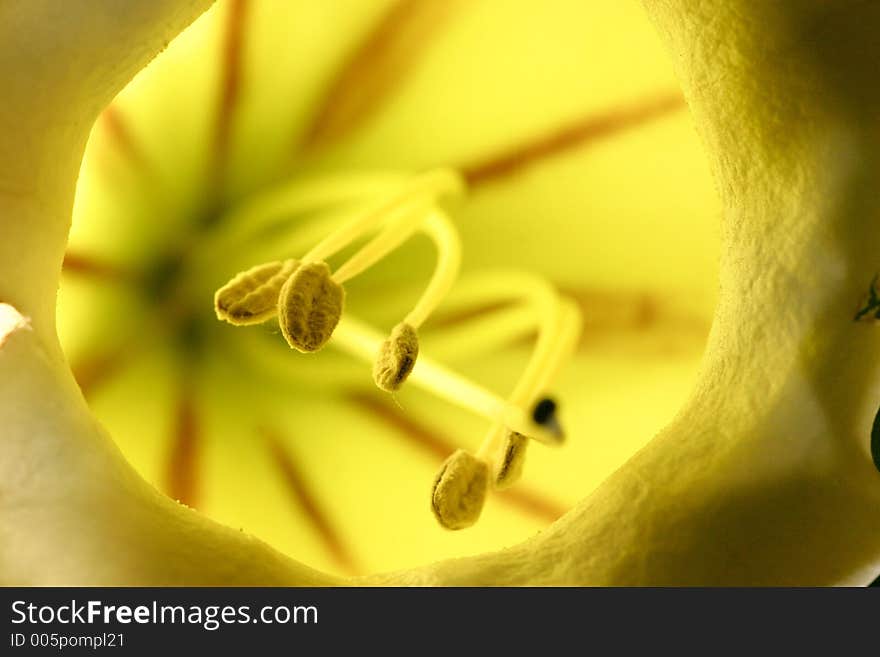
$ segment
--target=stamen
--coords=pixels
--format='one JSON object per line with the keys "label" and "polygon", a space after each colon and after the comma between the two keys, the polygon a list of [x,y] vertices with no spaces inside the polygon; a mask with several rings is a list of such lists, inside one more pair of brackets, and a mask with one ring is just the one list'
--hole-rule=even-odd
{"label": "stamen", "polygon": [[[562,299],[559,309],[559,326],[554,346],[544,354],[544,369],[535,376],[528,390],[527,383],[521,379],[521,389],[515,392],[529,393],[535,396],[548,385],[551,378],[560,367],[564,358],[574,350],[581,329],[581,315],[575,303],[568,299]],[[495,469],[495,488],[503,489],[515,483],[521,475],[527,443],[523,442],[515,432],[508,431],[504,439],[500,457]],[[544,398],[536,403],[531,417],[534,421],[562,439],[564,434],[556,416],[556,403],[548,398]]]}
{"label": "stamen", "polygon": [[[524,407],[531,407],[536,397],[552,376],[560,358],[564,356],[579,328],[579,314],[573,304],[560,298],[554,288],[541,278],[519,272],[503,271],[477,277],[461,286],[460,293],[456,295],[458,306],[484,305],[508,300],[518,302],[530,310],[532,325],[538,327],[538,337],[535,349],[528,364],[511,396],[513,402]],[[522,326],[516,322],[511,336],[501,331],[498,340],[502,343],[522,332]]]}
{"label": "stamen", "polygon": [[[527,437],[512,431],[507,431],[503,443],[501,451],[501,457],[495,468],[495,488],[504,489],[518,481],[521,476],[526,454],[528,443]],[[534,421],[563,438],[561,427],[556,416],[556,405],[554,401],[548,398],[544,398],[535,405],[532,415]]]}
{"label": "stamen", "polygon": [[344,300],[344,291],[341,285],[332,280],[329,267],[323,262],[307,262],[299,267],[288,279],[281,289],[277,309],[280,327],[285,338],[290,346],[304,353],[314,352],[322,348],[332,334],[341,317]]}
{"label": "stamen", "polygon": [[[507,402],[488,390],[433,361],[423,356],[418,360],[409,377],[411,383],[431,392],[437,396],[494,422],[547,444],[558,445],[559,441],[555,435],[533,421],[529,413],[522,408]],[[340,320],[333,337],[332,344],[361,359],[372,362],[381,347],[383,338],[379,332],[348,314]]]}
{"label": "stamen", "polygon": [[[370,393],[354,391],[345,398],[375,419],[381,421],[397,436],[420,449],[426,454],[444,461],[458,448],[450,438],[440,433],[394,405]],[[549,498],[539,489],[530,489],[524,486],[520,486],[514,489],[499,491],[499,500],[518,510],[546,523],[553,522],[565,513],[565,506]]]}
{"label": "stamen", "polygon": [[553,372],[549,370],[548,365],[556,366],[553,361],[559,357],[560,347],[565,345],[565,338],[577,332],[579,325],[577,312],[572,316],[564,310],[563,301],[553,287],[541,279],[533,278],[530,284],[520,288],[522,297],[529,301],[533,309],[538,330],[538,335],[534,351],[511,396],[515,403],[531,406],[542,387],[552,376]]}
{"label": "stamen", "polygon": [[[513,329],[504,324],[501,339],[536,326],[539,332],[530,361],[507,402],[488,390],[429,359],[419,359],[418,329],[448,294],[460,267],[461,248],[457,232],[446,214],[436,206],[439,196],[463,191],[463,182],[455,171],[439,169],[415,177],[394,192],[372,202],[314,245],[301,259],[270,262],[241,273],[215,294],[217,317],[234,324],[250,324],[266,320],[276,311],[283,335],[290,346],[302,352],[316,352],[333,337],[334,344],[357,357],[374,363],[373,375],[378,388],[394,393],[406,380],[492,421],[492,427],[475,456],[458,449],[445,463],[435,482],[431,505],[442,526],[457,530],[472,525],[479,517],[489,485],[490,463],[494,463],[492,477],[499,488],[519,478],[529,438],[554,445],[561,443],[562,435],[552,399],[539,399],[565,355],[572,349],[580,328],[580,316],[574,303],[562,299],[547,282],[533,277],[506,273],[483,279],[472,289],[470,301],[490,307],[500,299],[519,302]],[[350,316],[343,318],[344,283],[368,269],[409,239],[417,231],[422,231],[435,243],[437,258],[433,275],[415,306],[386,339],[370,326]],[[310,201],[343,200],[339,188],[315,186],[297,190],[296,194],[270,199],[251,211],[265,228],[267,217],[280,207],[307,206]],[[325,260],[376,229],[381,229],[332,274]]]}
{"label": "stamen", "polygon": [[383,342],[373,370],[374,381],[379,388],[387,392],[393,392],[399,389],[414,367],[419,349],[418,337],[413,327],[406,323],[400,323],[393,330],[389,338]]}
{"label": "stamen", "polygon": [[[374,378],[378,387],[387,392],[398,390],[414,365],[418,352],[418,338],[416,330],[447,294],[455,280],[460,264],[460,243],[457,233],[445,213],[435,209],[424,219],[422,207],[414,207],[404,212],[399,219],[391,223],[375,238],[338,269],[332,278],[340,284],[371,266],[401,244],[419,227],[435,242],[438,255],[432,278],[415,307],[395,329],[390,338],[384,341],[374,368]],[[405,342],[397,344],[402,338]]]}
{"label": "stamen", "polygon": [[332,278],[337,282],[343,284],[370,268],[410,238],[425,220],[425,216],[429,206],[424,199],[410,205],[404,206],[391,213],[385,228],[336,270]]}
{"label": "stamen", "polygon": [[472,526],[478,519],[483,507],[488,489],[489,478],[488,465],[464,450],[457,450],[446,460],[436,478],[432,494],[432,511],[441,525],[448,529],[457,530]]}
{"label": "stamen", "polygon": [[[288,228],[297,228],[292,250],[299,251],[298,244],[314,244],[317,239],[324,237],[301,261],[323,260],[354,241],[374,227],[380,225],[410,208],[421,206],[426,213],[440,195],[458,193],[464,189],[459,176],[453,171],[437,170],[415,177],[393,172],[376,172],[329,176],[313,180],[285,183],[244,203],[225,214],[214,224],[219,228],[211,231],[199,245],[195,258],[200,269],[208,269],[219,262],[226,263],[241,250],[242,244],[271,233],[276,250],[279,232]],[[340,219],[348,219],[328,236],[329,226],[339,223]],[[303,222],[303,217],[320,211],[318,219]]]}
{"label": "stamen", "polygon": [[437,251],[437,262],[429,284],[411,312],[405,317],[404,322],[418,329],[446,296],[450,290],[458,274],[461,260],[461,246],[459,236],[445,213],[435,209],[426,220],[423,230],[434,243]]}
{"label": "stamen", "polygon": [[503,451],[503,457],[495,472],[495,484],[496,488],[502,489],[510,485],[519,479],[521,475],[525,459],[528,438],[516,432],[507,431]]}
{"label": "stamen", "polygon": [[[364,203],[379,196],[396,193],[401,189],[407,177],[397,173],[382,173],[370,172],[366,173],[325,176],[311,180],[295,180],[281,184],[238,205],[221,217],[215,224],[221,229],[211,231],[200,245],[198,253],[205,259],[215,259],[218,255],[227,256],[229,252],[239,250],[243,242],[267,231],[287,224],[301,228],[299,219],[305,215],[334,206],[354,202]],[[319,236],[326,235],[327,229],[323,228]]]}
{"label": "stamen", "polygon": [[[518,407],[532,407],[567,353],[573,349],[580,327],[580,315],[572,302],[561,299],[554,289],[543,280],[528,276],[513,276],[508,274],[483,281],[482,294],[496,302],[499,297],[526,301],[532,309],[534,321],[538,327],[538,338],[531,358],[509,399],[510,405]],[[477,453],[478,457],[495,462],[495,484],[502,487],[513,483],[519,475],[525,453],[525,445],[520,436],[530,436],[529,432],[497,422],[488,432]],[[562,433],[557,423],[548,425],[536,422],[557,441],[561,441]],[[468,302],[484,302],[488,299],[472,294]]]}
{"label": "stamen", "polygon": [[283,286],[300,264],[297,260],[290,259],[258,265],[244,272],[238,274],[228,283],[219,289],[215,295],[215,312],[218,318],[231,324],[241,326],[261,323],[273,317],[277,313],[280,294]]}
{"label": "stamen", "polygon": [[[320,349],[330,337],[340,317],[344,295],[342,284],[366,270],[395,249],[421,227],[437,245],[438,257],[434,274],[423,295],[404,323],[409,328],[399,330],[388,343],[374,369],[377,384],[384,390],[397,390],[411,370],[418,352],[418,343],[415,330],[442,299],[454,281],[460,261],[460,245],[454,229],[446,216],[437,210],[425,215],[441,195],[462,192],[461,178],[454,171],[439,169],[416,177],[398,193],[366,212],[361,213],[313,247],[302,259],[303,264],[282,288],[278,303],[279,323],[289,344],[300,351],[311,352]],[[282,270],[278,263],[269,263],[239,275],[217,293],[217,317],[241,324],[263,321],[272,315],[268,305],[278,285]],[[385,228],[338,269],[331,277],[324,260],[384,221]],[[221,307],[223,302],[241,312],[235,314]]]}
{"label": "stamen", "polygon": [[431,331],[423,334],[422,344],[437,360],[465,359],[490,352],[534,336],[535,324],[534,312],[528,303],[514,303],[495,308],[485,308],[477,309],[479,313],[459,318],[453,315],[455,321],[448,321],[445,314],[443,320],[435,321],[432,316]]}
{"label": "stamen", "polygon": [[[522,338],[525,333],[533,332],[544,324],[553,323],[561,295],[544,279],[519,270],[497,270],[495,271],[472,274],[456,284],[456,293],[444,306],[444,315],[463,316],[468,322],[457,333],[468,336],[473,332],[480,335],[481,350],[489,349]],[[440,348],[446,345],[446,323],[437,323],[437,327],[443,327],[444,332],[436,331],[437,335],[426,335],[425,340]],[[540,364],[536,363],[535,368],[540,369]],[[503,322],[496,320],[503,317]]]}
{"label": "stamen", "polygon": [[423,198],[426,200],[435,199],[445,195],[453,195],[463,193],[464,185],[460,176],[454,171],[446,169],[437,169],[415,177],[410,181],[400,193],[380,203],[372,209],[357,215],[353,219],[320,242],[302,258],[303,262],[308,262],[325,260],[358,239],[367,232],[386,221],[389,216]]}
{"label": "stamen", "polygon": [[[280,324],[285,338],[292,347],[304,352],[317,351],[328,340],[341,315],[344,292],[340,284],[366,269],[402,243],[423,223],[428,234],[436,238],[439,252],[437,271],[417,308],[416,319],[423,318],[438,301],[454,279],[460,257],[454,231],[445,216],[430,217],[427,222],[423,214],[439,195],[462,192],[461,178],[453,171],[440,169],[416,177],[397,194],[355,217],[316,245],[299,261],[291,260],[260,265],[238,275],[215,295],[215,309],[219,318],[238,325],[262,322],[272,316],[271,301],[276,297]],[[359,251],[331,277],[323,260],[349,244],[381,222],[388,222],[385,230]],[[406,352],[414,356],[417,352],[417,342],[410,338]],[[395,378],[402,383],[408,372],[398,371]]]}

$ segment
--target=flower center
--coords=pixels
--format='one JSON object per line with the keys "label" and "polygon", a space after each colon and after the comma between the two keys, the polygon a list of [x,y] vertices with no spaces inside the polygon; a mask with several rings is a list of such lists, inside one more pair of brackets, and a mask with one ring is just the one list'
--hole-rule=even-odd
{"label": "flower center", "polygon": [[[511,301],[522,305],[538,334],[532,357],[507,400],[420,353],[418,331],[450,291],[457,277],[461,255],[459,237],[443,203],[464,193],[464,182],[454,170],[438,169],[414,176],[398,176],[385,180],[360,176],[326,179],[284,187],[252,200],[221,222],[226,228],[209,240],[214,254],[243,245],[254,234],[277,230],[301,213],[318,211],[319,218],[311,223],[313,231],[299,231],[301,256],[293,249],[273,254],[284,259],[254,265],[236,275],[215,293],[214,305],[217,318],[239,327],[276,320],[289,346],[302,353],[316,352],[330,343],[356,357],[372,363],[374,381],[379,388],[392,394],[408,381],[491,421],[491,427],[475,455],[458,450],[447,460],[435,482],[432,509],[442,525],[454,530],[472,525],[479,517],[488,489],[510,486],[518,478],[529,439],[557,446],[563,438],[554,403],[544,396],[553,376],[573,347],[579,333],[580,317],[575,304],[563,298],[545,281],[522,273],[503,272],[473,278],[458,297],[459,305],[485,307]],[[434,271],[416,304],[387,335],[344,310],[345,284],[380,261],[420,231],[431,239],[438,253]],[[361,247],[333,271],[326,260],[357,243]],[[475,333],[483,332],[491,316],[483,316],[476,322]],[[496,339],[506,339],[504,327],[495,322]]]}

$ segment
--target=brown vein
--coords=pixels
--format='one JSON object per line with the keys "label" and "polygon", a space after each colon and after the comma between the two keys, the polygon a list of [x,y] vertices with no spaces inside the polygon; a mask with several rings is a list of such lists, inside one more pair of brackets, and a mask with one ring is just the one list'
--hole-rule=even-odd
{"label": "brown vein", "polygon": [[76,362],[71,365],[71,370],[83,394],[87,398],[93,393],[95,389],[106,381],[131,361],[132,350],[125,348],[119,347],[99,353]]}
{"label": "brown vein", "polygon": [[222,53],[221,83],[218,104],[215,136],[213,172],[215,184],[219,187],[223,181],[228,156],[229,144],[236,110],[241,93],[243,65],[244,37],[247,9],[247,0],[230,0],[226,23]]}
{"label": "brown vein", "polygon": [[475,186],[490,183],[517,173],[528,167],[575,148],[584,146],[645,124],[651,121],[683,108],[685,104],[683,97],[679,92],[670,92],[644,99],[636,103],[589,116],[530,141],[524,141],[485,159],[465,164],[459,168],[470,185]]}
{"label": "brown vein", "polygon": [[98,257],[75,252],[67,251],[64,256],[62,267],[64,273],[116,282],[131,282],[134,278],[132,272],[119,265],[105,261]]}
{"label": "brown vein", "polygon": [[[394,434],[400,436],[434,456],[439,461],[443,461],[458,448],[452,441],[386,403],[379,400],[375,395],[356,391],[350,393],[348,397],[351,402],[373,416],[381,420],[394,430]],[[547,497],[543,493],[521,486],[495,492],[499,499],[503,502],[526,514],[548,522],[553,522],[564,514],[565,510],[561,505]]]}
{"label": "brown vein", "polygon": [[349,574],[356,574],[357,570],[351,555],[339,533],[320,504],[317,496],[310,488],[302,474],[301,468],[297,464],[291,451],[285,447],[283,439],[275,430],[261,426],[260,431],[264,438],[272,459],[278,468],[288,491],[291,500],[303,511],[328,552],[336,563]]}
{"label": "brown vein", "polygon": [[319,101],[311,124],[300,138],[299,149],[308,150],[336,140],[360,126],[380,108],[397,89],[449,17],[454,6],[453,0],[397,0],[353,51],[328,85],[323,96]]}
{"label": "brown vein", "polygon": [[150,167],[149,162],[142,148],[135,138],[130,126],[128,120],[119,108],[111,104],[102,112],[100,119],[109,143],[117,153],[142,172],[146,172]]}
{"label": "brown vein", "polygon": [[[557,286],[561,293],[576,302],[584,319],[579,348],[587,350],[606,338],[637,335],[667,338],[679,345],[700,348],[705,340],[710,328],[710,317],[677,301],[672,296],[646,291],[611,290],[598,288]],[[432,331],[452,327],[459,327],[480,316],[497,311],[510,304],[487,303],[467,310],[433,316],[430,327]],[[533,336],[525,336],[523,340],[531,340]]]}
{"label": "brown vein", "polygon": [[645,291],[608,290],[584,287],[564,288],[559,291],[577,303],[585,320],[579,344],[580,350],[594,346],[596,342],[604,338],[637,334],[666,338],[681,346],[702,347],[710,329],[711,318],[669,296]]}
{"label": "brown vein", "polygon": [[195,509],[198,502],[198,467],[200,440],[200,427],[194,401],[191,383],[184,381],[175,406],[175,416],[173,422],[173,430],[166,468],[166,490],[169,496]]}

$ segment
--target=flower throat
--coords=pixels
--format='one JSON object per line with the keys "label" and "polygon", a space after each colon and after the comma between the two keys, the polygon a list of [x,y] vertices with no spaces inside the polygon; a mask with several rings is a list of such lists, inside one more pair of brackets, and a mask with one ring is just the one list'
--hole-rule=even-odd
{"label": "flower throat", "polygon": [[[463,302],[472,307],[496,307],[499,303],[516,303],[538,335],[530,359],[507,400],[420,353],[418,333],[457,282],[461,258],[461,242],[446,207],[465,193],[465,184],[457,171],[436,169],[418,175],[382,177],[359,175],[319,179],[258,198],[232,214],[225,230],[216,238],[230,245],[253,231],[270,228],[278,219],[315,211],[328,218],[339,216],[330,210],[343,205],[343,220],[330,227],[318,219],[314,245],[302,254],[283,254],[282,259],[256,264],[237,274],[214,294],[214,309],[218,318],[238,327],[276,320],[287,343],[299,353],[317,352],[328,343],[372,365],[373,380],[379,389],[392,394],[409,382],[491,421],[490,429],[474,455],[459,448],[443,464],[432,487],[431,508],[440,524],[450,529],[468,528],[478,520],[489,489],[509,487],[520,477],[528,443],[533,440],[554,446],[564,440],[554,401],[545,396],[551,380],[573,348],[580,330],[580,315],[574,303],[558,294],[544,279],[513,271],[474,276],[463,284]],[[378,263],[419,232],[428,237],[436,248],[436,262],[432,275],[411,310],[386,334],[345,312],[345,284]],[[326,261],[346,248],[359,243],[363,245],[333,271]]]}

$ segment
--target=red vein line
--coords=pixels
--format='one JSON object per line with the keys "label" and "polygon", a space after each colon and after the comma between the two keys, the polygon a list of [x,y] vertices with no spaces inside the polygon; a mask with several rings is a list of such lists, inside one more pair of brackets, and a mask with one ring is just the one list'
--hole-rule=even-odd
{"label": "red vein line", "polygon": [[71,370],[75,379],[80,387],[84,397],[88,398],[94,391],[98,387],[126,365],[130,360],[133,352],[129,349],[122,347],[108,350],[99,354],[86,358],[71,365]]}
{"label": "red vein line", "polygon": [[222,183],[228,156],[229,143],[235,113],[241,93],[244,44],[244,36],[247,8],[247,0],[230,0],[222,53],[221,85],[219,99],[215,137],[214,162],[213,174],[217,184]]}
{"label": "red vein line", "polygon": [[174,422],[166,468],[166,490],[169,496],[195,509],[198,501],[198,468],[201,429],[196,410],[192,390],[189,383],[185,383],[176,402]]}
{"label": "red vein line", "polygon": [[68,251],[64,256],[62,268],[65,273],[97,278],[111,281],[128,282],[135,278],[130,271],[119,265],[105,261],[97,257],[80,253]]}
{"label": "red vein line", "polygon": [[[394,429],[396,435],[403,437],[440,460],[444,460],[458,448],[452,441],[379,400],[373,395],[361,392],[351,392],[348,397],[350,401]],[[538,491],[531,490],[522,486],[495,492],[500,500],[529,515],[551,522],[555,521],[565,513],[565,508]]]}
{"label": "red vein line", "polygon": [[[596,338],[636,333],[662,332],[699,343],[704,340],[709,331],[710,323],[708,319],[684,307],[676,307],[673,297],[666,297],[651,291],[630,291],[595,288],[557,286],[559,292],[577,304],[586,320],[581,333],[580,348],[591,345]],[[432,316],[431,325],[433,329],[461,326],[476,317],[493,312],[509,304],[488,303],[457,312]],[[532,340],[532,335],[528,334],[522,340]]]}
{"label": "red vein line", "polygon": [[662,332],[668,335],[674,334],[683,340],[698,344],[705,340],[710,328],[710,320],[685,307],[676,307],[672,299],[648,292],[631,292],[562,286],[559,291],[578,305],[586,321],[583,328],[579,348],[588,347],[597,337],[637,333]]}
{"label": "red vein line", "polygon": [[489,183],[514,174],[527,167],[574,148],[583,146],[627,130],[632,129],[685,107],[685,103],[682,94],[675,92],[648,98],[629,106],[615,109],[589,116],[530,141],[523,142],[488,158],[459,167],[468,183],[473,186]]}
{"label": "red vein line", "polygon": [[311,124],[298,140],[297,149],[307,149],[336,139],[355,128],[373,114],[396,89],[430,44],[432,35],[437,33],[451,12],[454,4],[453,0],[397,0],[366,35],[344,62],[331,81],[319,103]]}
{"label": "red vein line", "polygon": [[338,565],[350,574],[356,574],[357,570],[353,559],[342,538],[318,500],[317,495],[311,490],[294,458],[293,453],[285,447],[284,442],[278,433],[268,427],[261,427],[260,431],[264,438],[271,456],[282,476],[292,501],[302,509],[330,555]]}
{"label": "red vein line", "polygon": [[117,106],[111,104],[102,113],[100,117],[109,142],[117,152],[139,169],[146,171],[150,168],[149,162],[142,148],[135,138],[127,118]]}

